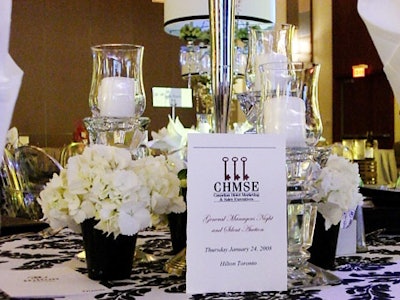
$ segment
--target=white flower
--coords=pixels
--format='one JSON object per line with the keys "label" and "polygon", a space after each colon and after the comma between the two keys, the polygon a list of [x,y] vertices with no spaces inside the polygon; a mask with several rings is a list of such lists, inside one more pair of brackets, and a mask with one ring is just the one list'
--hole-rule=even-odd
{"label": "white flower", "polygon": [[186,209],[185,203],[179,193],[179,180],[177,174],[179,170],[178,165],[162,157],[146,157],[136,161],[132,160],[130,152],[125,149],[102,145],[94,145],[86,148],[82,154],[71,157],[68,161],[67,169],[63,169],[59,176],[55,174],[40,194],[38,201],[42,207],[43,214],[53,228],[69,227],[78,232],[82,221],[93,218],[99,222],[94,226],[108,235],[113,234],[115,238],[118,234],[132,235],[151,225],[151,213],[159,213],[180,212]]}
{"label": "white flower", "polygon": [[318,202],[318,211],[322,214],[325,219],[325,228],[329,229],[332,224],[335,225],[339,223],[344,213],[351,210],[355,210],[362,201],[363,197],[359,192],[359,185],[360,181],[358,169],[358,164],[352,163],[345,158],[334,154],[329,156],[326,165],[322,169],[315,183],[315,186],[318,192],[313,199]]}
{"label": "white flower", "polygon": [[121,213],[119,214],[118,223],[121,229],[121,233],[127,235],[131,235],[140,230],[143,226],[147,227],[151,223],[151,219],[150,214],[148,209],[140,203],[134,201],[130,201],[125,203],[121,206]]}
{"label": "white flower", "polygon": [[193,129],[189,129],[184,127],[180,121],[178,116],[174,121],[169,115],[169,122],[166,128],[165,127],[156,132],[151,133],[152,137],[152,141],[149,142],[149,147],[152,149],[156,149],[161,151],[161,152],[175,156],[183,160],[186,155],[187,139],[188,133],[196,133],[197,131]]}
{"label": "white flower", "polygon": [[137,174],[145,181],[146,185],[150,190],[150,206],[152,213],[158,214],[179,213],[186,210],[186,206],[182,196],[179,195],[180,187],[180,181],[177,175],[180,170],[172,166],[168,159],[163,156],[154,157],[150,156],[137,161],[136,160],[135,169]]}

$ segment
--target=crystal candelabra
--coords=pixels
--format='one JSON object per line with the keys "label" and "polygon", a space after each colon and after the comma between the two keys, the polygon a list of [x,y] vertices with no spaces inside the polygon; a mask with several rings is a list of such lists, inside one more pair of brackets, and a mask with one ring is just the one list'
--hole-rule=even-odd
{"label": "crystal candelabra", "polygon": [[288,245],[288,287],[310,286],[314,277],[307,268],[307,260],[311,257],[307,249],[311,246],[317,211],[316,204],[311,200],[314,192],[311,185],[312,177],[312,172],[314,168],[314,159],[310,148],[288,148],[286,154],[287,180],[287,223]]}
{"label": "crystal candelabra", "polygon": [[310,255],[308,250],[311,246],[313,241],[317,214],[317,205],[313,200],[313,196],[317,192],[312,183],[320,169],[323,167],[331,151],[323,148],[306,147],[304,148],[288,148],[286,152],[287,180],[287,214],[288,254],[288,288],[304,287],[339,284],[340,280],[337,276],[327,271],[308,262]]}
{"label": "crystal candelabra", "polygon": [[301,62],[289,62],[282,60],[259,65],[262,86],[259,107],[258,132],[281,134],[286,137],[287,198],[288,274],[288,288],[319,285],[330,281],[334,276],[308,263],[310,256],[309,249],[312,243],[317,213],[317,205],[312,199],[316,192],[313,183],[322,161],[321,157],[316,155],[317,152],[314,147],[322,133],[316,95],[314,86],[318,75],[315,69],[311,69]]}
{"label": "crystal candelabra", "polygon": [[[211,60],[210,45],[209,45],[202,41],[197,45],[195,45],[193,40],[189,40],[186,45],[181,47],[180,52],[181,75],[188,83],[188,88],[191,88],[193,92],[193,98],[196,111],[196,129],[202,133],[208,133],[215,132],[214,111],[214,104],[211,83]],[[246,44],[240,43],[244,45],[234,47],[233,76],[233,80],[244,77],[247,58]]]}

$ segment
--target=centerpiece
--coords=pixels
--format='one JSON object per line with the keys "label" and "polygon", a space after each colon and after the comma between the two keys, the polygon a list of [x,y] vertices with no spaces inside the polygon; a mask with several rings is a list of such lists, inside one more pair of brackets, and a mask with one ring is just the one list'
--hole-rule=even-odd
{"label": "centerpiece", "polygon": [[325,152],[319,160],[321,167],[315,176],[314,187],[317,191],[313,198],[317,203],[317,215],[312,246],[309,249],[311,255],[310,262],[325,269],[333,269],[340,223],[342,222],[343,226],[349,226],[351,223],[358,205],[362,203],[363,197],[359,190],[360,180],[358,164],[352,162],[345,158],[334,154],[330,154],[326,149],[321,152]]}
{"label": "centerpiece", "polygon": [[[166,127],[161,128],[158,132],[153,131],[151,134],[153,139],[147,143],[152,152],[159,152],[168,155],[169,159],[175,159],[180,167],[181,171],[179,171],[178,176],[181,181],[181,194],[184,198],[185,202],[187,189],[186,182],[186,176],[187,172],[186,165],[186,158],[188,134],[197,132],[196,130],[189,128],[185,128],[177,116],[174,121],[169,115],[169,121]],[[173,252],[173,254],[176,254],[186,247],[186,229],[187,215],[185,211],[184,213],[178,213],[180,214],[172,213],[168,214],[168,224],[170,229]]]}
{"label": "centerpiece", "polygon": [[315,183],[318,193],[314,196],[314,200],[317,201],[318,210],[324,218],[325,229],[328,230],[332,225],[336,225],[342,220],[343,214],[356,208],[362,201],[363,197],[359,190],[360,178],[359,173],[358,164],[351,162],[347,159],[332,153],[328,158],[326,164],[321,170],[319,175]]}
{"label": "centerpiece", "polygon": [[132,156],[129,150],[112,146],[95,144],[86,148],[82,154],[69,158],[67,168],[62,170],[59,175],[55,174],[40,194],[39,202],[42,207],[45,220],[54,228],[68,227],[77,232],[82,232],[89,276],[92,279],[119,279],[128,278],[131,272],[137,233],[153,224],[151,216],[185,211],[186,205],[179,193],[180,189],[180,181],[177,175],[180,170],[178,166],[174,161],[163,156],[148,156],[138,160],[132,160]]}

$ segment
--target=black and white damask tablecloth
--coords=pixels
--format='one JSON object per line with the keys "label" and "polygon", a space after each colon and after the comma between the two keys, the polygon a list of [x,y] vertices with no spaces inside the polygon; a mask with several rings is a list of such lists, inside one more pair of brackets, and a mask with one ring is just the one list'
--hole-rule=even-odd
{"label": "black and white damask tablecloth", "polygon": [[[350,299],[354,300],[383,299],[400,299],[400,236],[386,236],[382,235],[369,239],[369,252],[337,258],[337,268],[332,273],[341,278],[342,284],[334,286],[321,286],[304,289],[293,289],[286,292],[258,292],[192,295],[185,294],[185,278],[169,274],[164,271],[164,265],[171,256],[171,244],[167,231],[145,231],[138,239],[138,244],[143,252],[152,256],[156,260],[149,262],[135,262],[130,279],[125,280],[101,283],[111,289],[112,292],[92,295],[92,299],[110,300],[115,299],[131,300],[152,299],[230,299],[234,300],[239,299],[333,299],[337,300]],[[82,251],[82,237],[65,229],[54,236],[45,238],[35,233],[10,236],[0,238],[0,270],[8,270],[12,272],[29,269],[51,269],[60,266],[68,266],[84,274],[87,272],[85,263],[77,258],[77,254]],[[88,294],[84,297],[73,297],[67,299],[88,299]],[[6,294],[2,293],[0,299],[9,299]]]}

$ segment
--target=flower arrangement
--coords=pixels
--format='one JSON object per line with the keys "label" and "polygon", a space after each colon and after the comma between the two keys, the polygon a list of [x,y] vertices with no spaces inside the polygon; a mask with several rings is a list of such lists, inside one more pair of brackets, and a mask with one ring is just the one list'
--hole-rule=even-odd
{"label": "flower arrangement", "polygon": [[360,179],[359,175],[358,164],[350,162],[349,160],[343,157],[333,154],[328,157],[326,164],[321,170],[319,175],[316,180],[314,185],[317,190],[317,194],[312,198],[319,203],[317,203],[318,211],[321,213],[325,220],[325,229],[327,230],[333,225],[337,225],[341,220],[344,214],[349,211],[355,210],[362,201],[363,197],[359,190]]}
{"label": "flower arrangement", "polygon": [[99,222],[94,226],[108,235],[134,235],[139,231],[151,225],[151,214],[166,214],[172,212],[178,213],[185,211],[186,205],[179,193],[180,189],[180,181],[178,177],[179,168],[174,162],[162,156],[154,157],[150,156],[137,160],[132,160],[130,152],[126,149],[103,145],[92,145],[86,148],[81,155],[77,155],[69,158],[67,168],[62,170],[59,175],[55,174],[40,194],[38,201],[42,207],[43,213],[45,218],[53,228],[68,227],[78,232],[80,231],[80,224],[87,219],[94,219]]}

